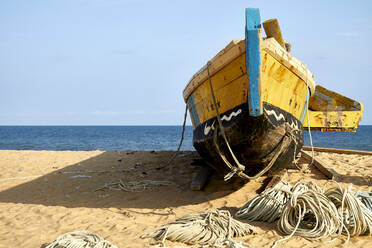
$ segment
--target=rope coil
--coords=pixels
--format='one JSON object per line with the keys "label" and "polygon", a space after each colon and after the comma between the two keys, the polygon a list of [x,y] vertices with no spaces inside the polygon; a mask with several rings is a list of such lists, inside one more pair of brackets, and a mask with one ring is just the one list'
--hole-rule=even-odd
{"label": "rope coil", "polygon": [[344,224],[342,229],[338,232],[345,234],[349,236],[370,235],[372,234],[372,212],[360,201],[358,199],[352,191],[351,185],[347,189],[343,189],[339,184],[338,186],[330,189],[325,192],[325,194],[334,204],[337,208],[342,223]]}
{"label": "rope coil", "polygon": [[368,207],[372,198],[372,192],[365,193],[361,192],[353,193],[350,185],[347,189],[343,189],[337,182],[333,181],[338,186],[332,187],[325,191],[313,182],[299,182],[290,190],[289,184],[281,181],[276,185],[266,190],[259,195],[248,202],[237,212],[236,216],[240,218],[245,218],[253,221],[258,220],[270,222],[275,221],[279,216],[280,218],[277,225],[280,232],[287,236],[275,242],[272,247],[275,247],[278,243],[291,238],[294,234],[310,240],[316,240],[330,237],[335,234],[346,234],[348,243],[350,236],[367,235],[372,235],[372,212]]}
{"label": "rope coil", "polygon": [[273,222],[280,218],[284,206],[288,199],[291,188],[290,184],[286,182],[281,181],[274,186],[264,191],[260,194],[251,200],[247,202],[244,206],[239,209],[235,216],[241,219],[246,219],[250,221],[258,221]]}
{"label": "rope coil", "polygon": [[57,238],[57,239],[45,247],[46,248],[118,248],[118,247],[110,243],[109,241],[105,240],[98,235],[84,231],[73,231],[75,232],[70,232],[62,235]]}
{"label": "rope coil", "polygon": [[316,240],[329,237],[334,233],[339,230],[341,224],[339,220],[337,208],[326,196],[320,188],[314,183],[297,183],[292,190],[292,193],[289,200],[283,210],[282,215],[278,223],[278,228],[280,232],[286,235],[290,235],[286,239],[290,238],[295,234],[310,240]]}
{"label": "rope coil", "polygon": [[195,244],[202,244],[210,245],[216,243],[224,243],[225,240],[231,240],[232,237],[236,237],[243,236],[247,234],[256,233],[255,227],[245,223],[235,220],[231,217],[230,212],[226,210],[212,210],[206,213],[186,215],[172,222],[162,226],[150,232],[143,234],[140,238],[153,238],[159,241],[163,246],[166,239],[173,241],[181,242],[192,245]]}

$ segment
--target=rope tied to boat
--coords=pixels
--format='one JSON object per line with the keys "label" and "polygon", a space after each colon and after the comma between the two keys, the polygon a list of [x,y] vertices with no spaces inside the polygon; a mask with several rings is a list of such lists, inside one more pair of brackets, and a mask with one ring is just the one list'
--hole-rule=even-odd
{"label": "rope tied to boat", "polygon": [[[269,170],[270,170],[277,160],[280,155],[288,148],[293,139],[296,148],[298,143],[294,134],[294,131],[298,131],[290,127],[289,123],[285,123],[285,128],[286,132],[282,139],[271,154],[274,154],[270,161],[260,172],[253,176],[249,176],[244,173],[245,169],[245,166],[239,162],[230,145],[225,132],[224,126],[223,126],[213,89],[209,68],[211,63],[210,60],[207,64],[207,68],[208,78],[213,104],[215,109],[218,126],[215,127],[214,132],[213,142],[221,158],[230,170],[230,172],[224,176],[224,180],[227,181],[235,175],[245,179],[252,180],[256,179],[264,174]],[[217,139],[217,134],[219,129],[230,154],[233,159],[235,163],[234,164],[230,163],[226,157],[221,151],[218,144]]]}
{"label": "rope tied to boat", "polygon": [[[225,162],[231,170],[231,172],[224,177],[225,181],[230,179],[234,174],[237,174],[242,177],[248,177],[242,172],[245,170],[245,166],[239,163],[239,162],[232,150],[226,136],[224,128],[222,124],[222,122],[214,93],[213,87],[211,81],[210,73],[209,68],[211,63],[212,62],[208,61],[207,66],[207,70],[210,89],[213,102],[216,114],[216,117],[224,140],[227,146],[229,151],[235,162],[235,165],[229,164],[231,163],[226,163],[227,159],[223,156],[220,157],[225,161]],[[218,145],[217,147],[220,154],[221,156],[222,154],[219,150]],[[215,133],[218,131],[216,130],[213,132]]]}
{"label": "rope tied to boat", "polygon": [[196,244],[207,245],[222,244],[227,242],[236,243],[231,237],[238,237],[253,233],[256,233],[256,228],[246,223],[243,223],[232,218],[229,211],[225,210],[215,210],[212,210],[206,213],[199,213],[186,215],[172,222],[157,228],[140,236],[142,238],[153,238],[158,241],[162,245],[164,245],[166,239],[172,241],[181,242],[192,245]]}
{"label": "rope tied to boat", "polygon": [[[310,119],[309,108],[310,96],[308,97],[306,101],[306,112],[308,128],[309,135],[309,139],[311,147],[312,154],[311,161],[309,165],[310,166],[313,164],[315,155],[314,154],[314,148],[312,140],[311,128]],[[306,78],[305,83],[306,81],[307,90],[310,91],[310,95],[311,93],[308,80],[308,71],[303,63],[301,63],[301,65],[304,69],[306,73]],[[297,168],[297,165],[296,166]]]}
{"label": "rope tied to boat", "polygon": [[184,117],[182,128],[181,136],[179,144],[177,149],[170,158],[166,164],[157,168],[158,170],[161,169],[162,169],[170,165],[174,160],[179,153],[180,151],[180,149],[183,143],[185,130],[186,125],[188,105],[186,104],[185,108]]}

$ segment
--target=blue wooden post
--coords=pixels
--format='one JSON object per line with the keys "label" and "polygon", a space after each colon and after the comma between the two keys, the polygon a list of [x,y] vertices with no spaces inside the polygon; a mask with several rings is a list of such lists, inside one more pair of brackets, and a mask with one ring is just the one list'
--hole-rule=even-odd
{"label": "blue wooden post", "polygon": [[260,49],[261,35],[261,25],[259,9],[253,8],[247,8],[245,11],[246,15],[245,38],[246,65],[247,72],[248,88],[248,104],[249,112],[250,116],[259,116],[263,113],[262,109],[261,88],[261,79],[262,75],[261,68],[261,53]]}

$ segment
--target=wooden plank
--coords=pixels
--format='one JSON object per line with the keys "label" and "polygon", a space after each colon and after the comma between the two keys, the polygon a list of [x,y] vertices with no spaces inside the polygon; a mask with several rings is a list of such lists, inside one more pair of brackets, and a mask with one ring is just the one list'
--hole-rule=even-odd
{"label": "wooden plank", "polygon": [[284,48],[285,48],[285,46],[281,31],[279,24],[277,20],[278,19],[270,19],[262,23],[266,34],[268,38],[275,38],[276,41]]}
{"label": "wooden plank", "polygon": [[212,169],[208,166],[201,166],[199,171],[192,181],[191,186],[191,190],[195,191],[199,191],[202,190],[208,180],[209,177],[212,172]]}
{"label": "wooden plank", "polygon": [[[315,165],[319,170],[321,172],[328,178],[332,180],[336,180],[339,176],[335,171],[327,166],[327,164],[322,161],[318,158],[313,157],[313,165]],[[305,159],[310,162],[312,160],[312,156],[309,152],[302,150],[301,151],[301,156]]]}
{"label": "wooden plank", "polygon": [[249,112],[250,116],[259,116],[263,113],[262,106],[262,100],[261,96],[262,92],[262,82],[261,84],[262,76],[262,72],[261,53],[260,44],[262,39],[261,36],[261,21],[259,9],[253,8],[247,8],[246,11],[245,42],[246,60],[247,80],[248,86],[248,102]]}
{"label": "wooden plank", "polygon": [[266,185],[265,190],[270,188],[271,187],[275,186],[275,185],[281,181],[286,177],[287,177],[287,172],[286,170],[282,170],[280,173],[273,176],[272,177],[268,184]]}
{"label": "wooden plank", "polygon": [[[314,147],[314,151],[321,152],[326,152],[343,154],[347,154],[364,155],[372,155],[372,152],[370,151],[353,150],[349,149],[328,148],[320,147]],[[311,151],[311,147],[307,146],[303,146],[302,149],[302,150],[307,151]]]}

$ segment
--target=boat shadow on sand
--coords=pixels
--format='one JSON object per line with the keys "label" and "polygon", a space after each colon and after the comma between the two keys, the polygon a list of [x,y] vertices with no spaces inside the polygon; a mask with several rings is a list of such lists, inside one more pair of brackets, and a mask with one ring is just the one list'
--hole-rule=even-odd
{"label": "boat shadow on sand", "polygon": [[[42,165],[48,173],[34,179],[14,180],[0,180],[0,202],[7,203],[38,204],[49,206],[104,208],[114,207],[119,208],[147,208],[152,209],[197,204],[224,197],[244,186],[245,182],[237,178],[225,183],[221,177],[212,175],[203,191],[192,191],[189,186],[193,178],[199,170],[198,166],[190,166],[191,159],[199,157],[196,152],[189,151],[181,152],[170,166],[164,166],[172,155],[172,151],[107,151],[98,155],[71,165],[54,167],[50,165]],[[124,183],[139,183],[147,180],[158,181],[166,181],[169,186],[149,186],[144,189],[138,189],[130,192],[110,189],[97,190],[105,185],[105,183],[118,182],[120,179]]]}
{"label": "boat shadow on sand", "polygon": [[[167,208],[205,203],[216,199],[220,199],[240,189],[247,183],[243,179],[233,178],[225,183],[221,177],[214,174],[210,178],[205,188],[201,191],[191,191],[190,186],[192,180],[199,170],[199,166],[191,166],[190,162],[195,158],[199,157],[196,152],[186,151],[179,154],[171,165],[164,167],[173,153],[172,151],[106,151],[98,155],[71,165],[60,165],[56,166],[40,164],[40,168],[49,172],[35,179],[13,180],[5,180],[0,177],[0,202],[5,203],[38,204],[48,206],[62,206],[72,208],[77,207],[100,208],[132,208],[131,212],[137,209],[154,209]],[[118,182],[120,179],[124,183],[138,183],[148,180],[156,182],[167,182],[167,186],[150,186],[127,192],[127,191],[108,189],[96,190],[103,187],[105,183]],[[252,196],[256,193],[260,193],[267,185],[269,177],[263,177],[258,180],[251,181],[243,191]],[[350,175],[342,175],[341,181],[358,185],[371,185],[370,177]],[[310,171],[305,175],[309,178],[326,182],[327,178],[312,165]],[[289,169],[287,174],[296,175],[301,172],[296,169]],[[46,155],[52,162],[56,159],[51,155]],[[20,173],[19,177],[30,176]],[[28,163],[26,158],[23,163]]]}

